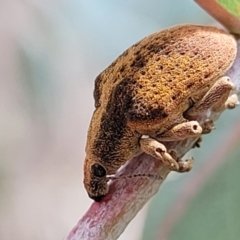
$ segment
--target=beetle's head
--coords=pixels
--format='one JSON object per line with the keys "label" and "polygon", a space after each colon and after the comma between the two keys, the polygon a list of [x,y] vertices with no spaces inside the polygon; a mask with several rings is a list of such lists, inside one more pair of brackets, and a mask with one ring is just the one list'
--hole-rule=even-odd
{"label": "beetle's head", "polygon": [[105,167],[101,164],[97,162],[92,161],[88,158],[85,159],[84,168],[84,184],[85,188],[88,193],[89,197],[98,202],[108,193],[108,186],[107,182],[110,180],[107,177],[107,171]]}

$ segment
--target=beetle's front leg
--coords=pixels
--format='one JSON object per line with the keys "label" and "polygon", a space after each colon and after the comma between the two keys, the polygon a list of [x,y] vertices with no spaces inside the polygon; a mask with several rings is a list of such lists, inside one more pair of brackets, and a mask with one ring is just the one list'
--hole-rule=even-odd
{"label": "beetle's front leg", "polygon": [[150,138],[143,138],[141,139],[140,140],[140,146],[142,151],[154,157],[155,158],[160,160],[169,167],[170,170],[180,172],[184,172],[188,171],[192,168],[193,164],[193,159],[183,161],[176,156],[175,152],[171,151],[172,152],[168,153],[166,147],[161,143],[154,139]]}
{"label": "beetle's front leg", "polygon": [[186,113],[186,117],[189,116],[191,117],[196,116],[209,109],[216,112],[220,112],[226,108],[233,108],[238,104],[238,100],[236,96],[232,97],[233,96],[229,97],[230,92],[234,89],[234,85],[233,84],[228,77],[224,76],[224,77],[219,78],[203,97],[200,101],[196,102]]}

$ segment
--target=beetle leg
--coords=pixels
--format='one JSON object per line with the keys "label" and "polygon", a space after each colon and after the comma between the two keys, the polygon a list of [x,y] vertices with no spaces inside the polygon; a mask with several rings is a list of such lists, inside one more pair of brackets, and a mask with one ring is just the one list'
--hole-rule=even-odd
{"label": "beetle leg", "polygon": [[[202,130],[202,134],[206,134],[210,133],[214,128],[215,130],[215,127],[213,121],[211,119],[207,119],[202,125],[201,123]],[[202,141],[202,137],[199,137],[192,147],[193,148],[197,147],[198,148],[199,148]]]}
{"label": "beetle leg", "polygon": [[176,152],[172,149],[170,149],[169,152],[174,159],[176,159],[177,162],[179,166],[178,172],[187,172],[191,170],[193,166],[194,160],[193,158],[187,159],[188,160],[183,160],[178,157],[177,156]]}
{"label": "beetle leg", "polygon": [[232,95],[228,97],[227,101],[225,103],[225,108],[232,109],[236,107],[238,105],[239,105],[238,97],[237,94],[232,94]]}
{"label": "beetle leg", "polygon": [[200,101],[196,102],[188,111],[187,109],[186,115],[192,117],[192,116],[196,116],[207,110],[211,109],[212,111],[219,112],[225,109],[226,108],[233,108],[238,102],[237,98],[229,97],[230,92],[234,89],[234,85],[233,84],[228,77],[224,76],[224,77],[219,78],[203,97]]}
{"label": "beetle leg", "polygon": [[205,122],[204,121],[202,125],[201,123],[202,130],[203,128],[202,134],[206,134],[210,133],[214,128],[215,130],[215,127],[213,121],[211,119],[207,119]]}
{"label": "beetle leg", "polygon": [[190,137],[195,137],[201,135],[203,130],[199,123],[196,121],[189,121],[187,122],[181,123],[174,126],[174,127],[167,131],[163,133],[156,136],[156,138],[160,141],[174,141],[183,140]]}
{"label": "beetle leg", "polygon": [[183,172],[188,171],[192,168],[193,162],[193,160],[185,161],[183,161],[176,156],[175,151],[174,153],[171,149],[172,156],[169,152],[168,154],[166,147],[161,143],[154,139],[150,138],[144,138],[140,139],[140,146],[142,151],[154,157],[155,158],[160,160],[169,167],[170,170],[179,172]]}

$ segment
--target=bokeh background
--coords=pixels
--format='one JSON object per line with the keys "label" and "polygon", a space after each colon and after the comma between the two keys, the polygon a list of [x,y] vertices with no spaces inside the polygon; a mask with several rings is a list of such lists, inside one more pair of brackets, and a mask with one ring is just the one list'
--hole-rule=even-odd
{"label": "bokeh background", "polygon": [[[63,239],[91,204],[82,184],[82,170],[87,129],[94,108],[92,95],[95,77],[128,47],[147,35],[169,26],[184,23],[213,24],[213,20],[191,0],[147,0],[116,1],[108,0],[94,1],[74,0],[65,1],[57,0],[1,0],[0,8],[0,135],[0,239],[35,240],[52,240]],[[240,216],[239,212],[240,192],[239,186],[240,152],[238,145],[240,141],[238,126],[240,113],[239,109],[225,112],[217,124],[217,130],[205,137],[201,148],[191,153],[196,159],[195,168],[188,174],[171,174],[159,192],[131,223],[119,239],[124,240],[139,240],[160,239],[165,240],[230,239],[237,240],[240,235]]]}

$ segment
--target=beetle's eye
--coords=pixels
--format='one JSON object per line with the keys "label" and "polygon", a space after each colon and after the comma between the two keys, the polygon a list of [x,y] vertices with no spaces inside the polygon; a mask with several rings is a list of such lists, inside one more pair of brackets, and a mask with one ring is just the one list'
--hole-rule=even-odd
{"label": "beetle's eye", "polygon": [[103,167],[99,164],[96,163],[92,165],[91,168],[91,172],[97,177],[102,177],[106,176],[106,171],[104,167]]}

